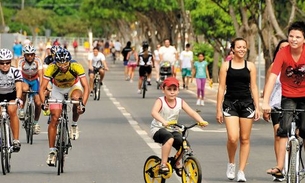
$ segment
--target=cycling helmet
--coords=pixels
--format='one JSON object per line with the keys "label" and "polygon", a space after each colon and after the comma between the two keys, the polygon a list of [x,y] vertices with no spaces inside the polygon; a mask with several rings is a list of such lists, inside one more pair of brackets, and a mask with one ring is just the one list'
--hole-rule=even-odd
{"label": "cycling helmet", "polygon": [[32,46],[28,45],[26,45],[23,50],[24,54],[30,54],[35,53],[36,49]]}
{"label": "cycling helmet", "polygon": [[1,62],[3,60],[10,60],[14,57],[13,56],[12,52],[8,49],[3,48],[5,49],[0,49],[0,58]]}
{"label": "cycling helmet", "polygon": [[54,54],[59,50],[63,48],[57,45],[55,45],[51,47],[51,54]]}
{"label": "cycling helmet", "polygon": [[59,63],[63,63],[70,62],[70,61],[72,58],[71,54],[70,53],[67,49],[62,48],[58,50],[55,54],[55,62]]}

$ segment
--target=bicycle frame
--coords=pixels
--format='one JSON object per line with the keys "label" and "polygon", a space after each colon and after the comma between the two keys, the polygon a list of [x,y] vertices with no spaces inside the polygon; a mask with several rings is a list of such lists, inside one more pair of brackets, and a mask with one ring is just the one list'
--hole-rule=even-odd
{"label": "bicycle frame", "polygon": [[100,74],[98,70],[97,71],[93,71],[95,72],[94,77],[93,85],[94,91],[94,100],[99,100],[100,98],[100,81],[101,77],[100,79]]}

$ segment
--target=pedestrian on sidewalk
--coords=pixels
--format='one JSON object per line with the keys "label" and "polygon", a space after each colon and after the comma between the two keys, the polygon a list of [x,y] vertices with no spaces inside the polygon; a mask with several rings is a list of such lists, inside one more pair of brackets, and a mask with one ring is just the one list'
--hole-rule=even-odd
{"label": "pedestrian on sidewalk", "polygon": [[193,57],[193,53],[190,49],[190,45],[191,44],[187,43],[185,49],[185,50],[180,53],[180,59],[179,57],[180,62],[180,66],[182,73],[182,77],[183,87],[184,89],[188,89],[189,82],[192,75],[192,67]]}
{"label": "pedestrian on sidewalk", "polygon": [[235,177],[235,157],[238,146],[240,142],[239,151],[239,170],[237,174],[237,182],[245,182],[246,180],[244,172],[250,151],[250,138],[253,120],[258,121],[260,113],[259,108],[259,99],[258,90],[256,82],[256,67],[253,62],[246,61],[245,57],[247,53],[247,41],[243,38],[235,38],[231,44],[231,49],[234,54],[234,58],[231,60],[223,63],[220,69],[219,76],[219,84],[217,96],[217,112],[216,119],[221,124],[225,121],[227,133],[227,150],[229,162],[228,161],[226,175],[229,180],[233,180]]}
{"label": "pedestrian on sidewalk", "polygon": [[199,105],[204,106],[205,90],[206,79],[208,79],[209,82],[211,80],[210,75],[208,69],[208,62],[204,60],[205,56],[204,53],[199,53],[198,56],[198,61],[195,61],[193,65],[193,78],[196,78],[197,92],[197,100],[196,105]]}

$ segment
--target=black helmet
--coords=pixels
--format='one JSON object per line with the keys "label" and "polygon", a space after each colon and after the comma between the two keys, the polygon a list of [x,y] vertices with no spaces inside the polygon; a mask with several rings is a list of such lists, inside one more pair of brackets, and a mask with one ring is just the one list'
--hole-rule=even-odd
{"label": "black helmet", "polygon": [[149,45],[148,41],[143,41],[142,43],[142,47],[149,47]]}
{"label": "black helmet", "polygon": [[73,58],[72,57],[70,53],[67,49],[62,48],[58,50],[57,51],[55,54],[55,62],[62,63],[71,62],[69,61]]}

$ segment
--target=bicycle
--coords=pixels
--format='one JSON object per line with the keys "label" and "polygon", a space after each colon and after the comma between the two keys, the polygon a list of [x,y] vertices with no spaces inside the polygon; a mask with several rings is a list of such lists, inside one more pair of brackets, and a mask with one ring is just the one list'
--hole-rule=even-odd
{"label": "bicycle", "polygon": [[285,178],[287,183],[298,183],[304,178],[305,174],[301,170],[305,169],[304,168],[303,159],[302,161],[301,152],[303,144],[303,142],[301,138],[300,140],[296,133],[297,127],[297,121],[299,117],[298,116],[301,112],[305,112],[305,110],[303,109],[275,109],[270,113],[281,113],[286,112],[291,113],[292,117],[291,127],[290,128],[290,133],[288,133],[288,139],[286,143],[285,163],[284,166],[284,180]]}
{"label": "bicycle", "polygon": [[7,100],[2,101],[4,102],[0,102],[1,112],[1,117],[0,115],[1,120],[0,129],[1,127],[0,140],[1,162],[2,167],[2,171],[3,175],[6,175],[8,173],[10,173],[11,167],[10,161],[11,159],[11,153],[13,152],[13,148],[12,143],[13,142],[12,137],[12,131],[10,127],[10,118],[7,112],[7,109],[8,105],[16,105],[16,102],[7,102]]}
{"label": "bicycle", "polygon": [[69,123],[68,117],[67,104],[79,104],[83,109],[82,100],[83,99],[75,100],[68,100],[68,96],[69,95],[65,94],[65,99],[63,100],[53,99],[49,99],[45,101],[49,104],[52,103],[62,104],[62,110],[61,115],[58,120],[59,122],[57,126],[56,142],[55,146],[57,150],[56,162],[54,166],[58,168],[57,174],[59,175],[64,172],[64,168],[65,156],[69,152],[69,148],[72,148],[71,139],[69,133],[69,128],[68,121]]}
{"label": "bicycle", "polygon": [[30,90],[22,93],[27,93],[27,96],[26,111],[23,126],[26,132],[26,137],[27,143],[28,143],[32,144],[33,142],[34,127],[35,109],[35,105],[33,97],[34,94],[38,92],[36,91],[34,91]]}
{"label": "bicycle", "polygon": [[94,77],[93,85],[94,95],[94,100],[99,100],[100,98],[100,89],[101,85],[100,81],[101,81],[99,70],[99,68],[94,68],[94,74],[95,72]]}
{"label": "bicycle", "polygon": [[142,98],[145,98],[145,96],[147,89],[147,74],[146,72],[143,78],[142,85]]}
{"label": "bicycle", "polygon": [[[187,131],[197,125],[207,124],[205,122],[195,123],[189,126],[180,125],[175,121],[173,121],[168,123],[179,128],[182,134],[183,144],[173,157],[169,157],[168,160],[167,167],[169,168],[169,172],[164,174],[165,173],[160,172],[161,158],[155,155],[148,157],[145,162],[143,171],[145,183],[165,183],[166,179],[171,178],[174,169],[176,173],[181,179],[182,183],[187,183],[191,182],[196,183],[201,183],[202,177],[202,171],[200,163],[194,155],[189,142],[187,140],[188,135]],[[182,169],[176,168],[172,168],[175,167],[178,160],[182,157]]]}

